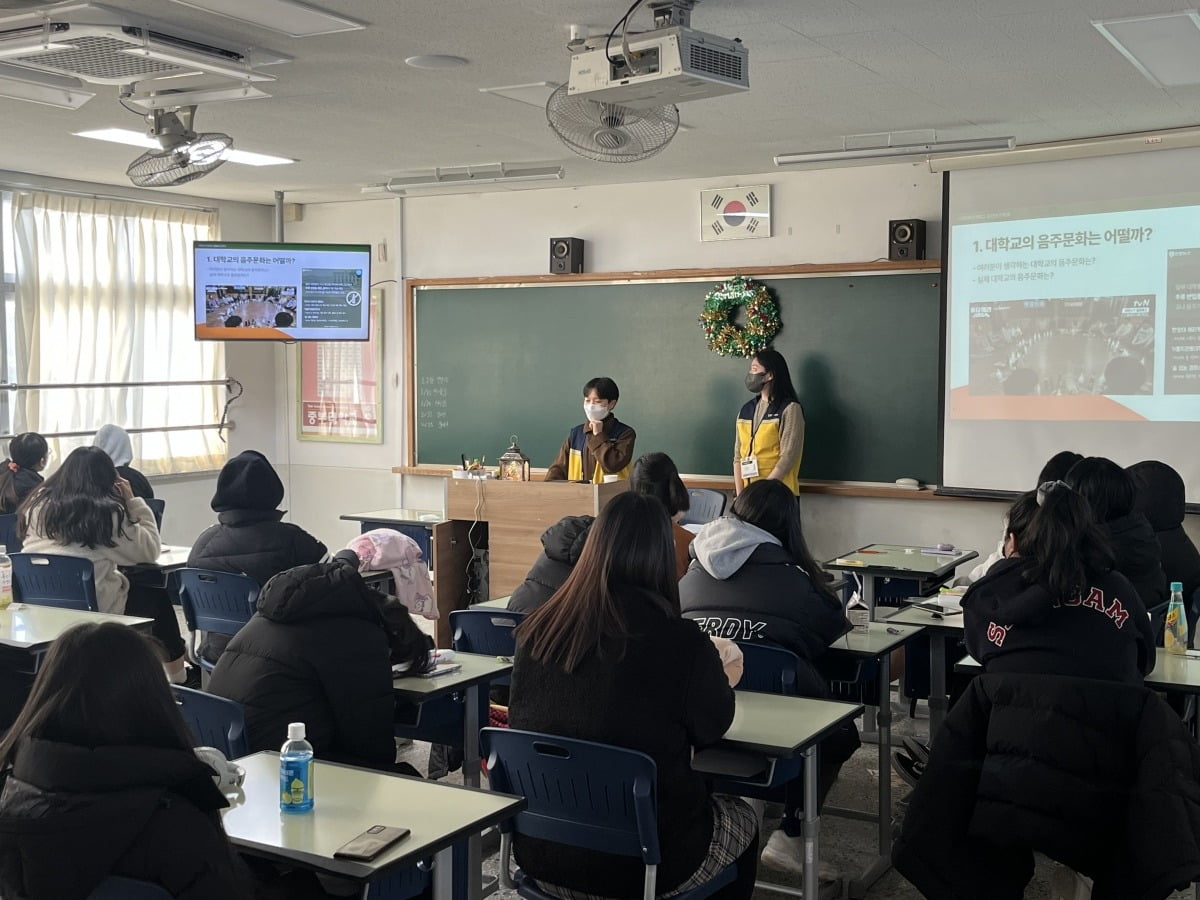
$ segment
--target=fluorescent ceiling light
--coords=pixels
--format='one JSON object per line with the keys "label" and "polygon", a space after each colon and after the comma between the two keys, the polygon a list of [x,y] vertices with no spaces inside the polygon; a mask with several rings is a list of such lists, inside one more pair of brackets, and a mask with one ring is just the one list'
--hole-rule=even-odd
{"label": "fluorescent ceiling light", "polygon": [[18,66],[0,63],[0,97],[29,101],[65,109],[77,109],[94,97],[96,93],[81,89],[82,82],[73,78],[38,72]]}
{"label": "fluorescent ceiling light", "polygon": [[981,152],[1012,149],[1015,145],[1015,137],[937,141],[900,144],[888,143],[883,145],[822,151],[790,153],[774,156],[775,166],[801,165],[834,162],[848,162],[887,158],[921,156],[933,154]]}
{"label": "fluorescent ceiling light", "polygon": [[1161,88],[1200,84],[1200,15],[1194,9],[1175,13],[1093,21],[1093,26],[1136,68],[1155,85]]}
{"label": "fluorescent ceiling light", "polygon": [[[31,49],[28,44],[20,44],[16,46],[0,47],[0,58],[15,57],[22,57],[30,55]],[[36,50],[40,52],[63,51],[77,51],[78,48],[71,44],[46,42],[36,44]]]}
{"label": "fluorescent ceiling light", "polygon": [[551,93],[561,85],[559,83],[544,81],[531,83],[505,86],[479,88],[480,92],[544,109]]}
{"label": "fluorescent ceiling light", "polygon": [[366,29],[368,23],[291,0],[172,0],[181,5],[252,24],[296,38]]}
{"label": "fluorescent ceiling light", "polygon": [[[149,149],[159,149],[159,142],[144,132],[115,128],[107,128],[73,133],[78,136]],[[235,149],[225,151],[224,157],[226,161],[254,166],[265,166],[289,164],[297,161],[293,159]]]}
{"label": "fluorescent ceiling light", "polygon": [[929,160],[930,172],[936,172],[1019,164],[1109,156],[1154,150],[1182,149],[1200,147],[1200,128],[1193,127],[1151,132],[1144,132],[1100,138],[1093,138],[1024,146],[1009,152],[940,157]]}
{"label": "fluorescent ceiling light", "polygon": [[561,180],[566,172],[562,166],[553,164],[512,167],[500,163],[483,166],[470,166],[447,169],[435,168],[428,174],[392,178],[386,183],[368,186],[361,191],[368,194],[388,193],[403,194],[410,190],[493,183],[550,180]]}

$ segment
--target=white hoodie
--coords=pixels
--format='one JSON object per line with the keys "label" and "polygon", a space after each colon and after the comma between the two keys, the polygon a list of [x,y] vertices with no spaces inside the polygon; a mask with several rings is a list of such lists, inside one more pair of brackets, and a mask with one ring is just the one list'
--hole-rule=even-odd
{"label": "white hoodie", "polygon": [[691,545],[691,553],[710,576],[720,580],[726,580],[739,571],[758,547],[765,543],[781,546],[781,542],[773,535],[763,529],[732,516],[724,516],[705,525],[697,534]]}

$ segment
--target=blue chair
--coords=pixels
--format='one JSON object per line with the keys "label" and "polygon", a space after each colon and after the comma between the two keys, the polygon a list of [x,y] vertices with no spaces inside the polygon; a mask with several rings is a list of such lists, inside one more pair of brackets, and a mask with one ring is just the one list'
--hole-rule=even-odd
{"label": "blue chair", "polygon": [[22,551],[22,542],[17,533],[17,514],[0,514],[0,544],[6,548],[6,553],[11,554]]}
{"label": "blue chair", "polygon": [[91,561],[80,557],[35,553],[12,553],[14,600],[24,603],[85,611],[98,610],[93,565]]}
{"label": "blue chair", "polygon": [[[449,618],[453,649],[457,651],[509,658],[515,656],[516,648],[513,632],[526,615],[520,612],[486,608],[450,611]],[[510,684],[511,677],[505,676],[490,683],[497,686]]]}
{"label": "blue chair", "polygon": [[179,570],[180,598],[186,624],[193,636],[188,651],[191,661],[210,673],[214,665],[199,657],[195,643],[200,632],[210,632],[234,636],[254,614],[260,587],[253,579],[246,575],[192,568]]}
{"label": "blue chair", "polygon": [[367,885],[362,893],[362,900],[409,900],[425,891],[430,881],[429,867],[412,866],[398,871],[394,870]]}
{"label": "blue chair", "polygon": [[794,696],[798,695],[798,674],[801,663],[798,656],[790,651],[776,646],[755,642],[737,642],[743,654],[743,675],[737,686],[737,690],[741,690]]}
{"label": "blue chair", "polygon": [[150,882],[117,876],[107,876],[88,896],[88,900],[172,900],[173,895],[161,886]]}
{"label": "blue chair", "polygon": [[249,751],[245,728],[245,716],[241,705],[234,701],[198,690],[172,685],[176,704],[192,735],[201,745],[214,747],[222,751],[229,760],[247,755]]}
{"label": "blue chair", "polygon": [[[644,753],[619,747],[520,730],[487,728],[481,731],[482,750],[486,756],[492,789],[525,797],[528,807],[501,825],[500,879],[503,886],[530,900],[552,900],[529,875],[519,870],[510,874],[511,841],[513,833],[601,852],[641,858],[645,866],[643,900],[653,900],[656,894],[657,867],[661,860],[657,814],[657,775],[655,761]],[[676,896],[680,900],[700,900],[736,879],[736,865],[730,865],[706,884]]]}
{"label": "blue chair", "polygon": [[157,498],[152,498],[145,501],[150,508],[155,518],[157,528],[161,532],[163,516],[165,511],[165,500]]}
{"label": "blue chair", "polygon": [[710,489],[694,488],[688,490],[689,502],[689,509],[684,514],[680,521],[680,525],[703,525],[720,517],[725,511],[728,496],[723,492]]}

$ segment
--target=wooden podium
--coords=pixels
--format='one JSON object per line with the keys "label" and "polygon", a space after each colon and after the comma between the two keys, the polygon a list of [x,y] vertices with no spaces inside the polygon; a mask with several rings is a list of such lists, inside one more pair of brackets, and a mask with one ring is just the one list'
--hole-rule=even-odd
{"label": "wooden podium", "polygon": [[447,518],[451,520],[487,523],[487,544],[489,551],[489,598],[508,596],[523,580],[542,550],[540,537],[547,528],[566,515],[597,515],[612,497],[628,488],[628,483],[624,481],[596,485],[567,482],[521,482],[471,478],[449,480],[447,491]]}

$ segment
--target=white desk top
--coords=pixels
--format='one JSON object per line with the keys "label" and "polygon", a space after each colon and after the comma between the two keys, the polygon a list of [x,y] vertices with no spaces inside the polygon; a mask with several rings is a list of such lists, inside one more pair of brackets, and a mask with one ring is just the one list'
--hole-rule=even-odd
{"label": "white desk top", "polygon": [[28,604],[16,603],[0,612],[0,645],[30,651],[36,651],[46,648],[67,629],[78,624],[112,622],[148,630],[153,620],[149,618],[135,617]]}
{"label": "white desk top", "polygon": [[887,623],[922,626],[927,628],[961,632],[964,628],[964,616],[961,612],[945,615],[935,613],[931,611],[913,606],[909,606],[901,609],[887,619]]}
{"label": "white desk top", "polygon": [[471,608],[493,608],[506,609],[510,599],[509,595],[476,603],[471,605]]}
{"label": "white desk top", "polygon": [[720,746],[785,758],[794,756],[822,738],[843,721],[857,716],[864,708],[859,704],[745,691],[737,691],[734,721],[721,741]]}
{"label": "white desk top", "polygon": [[186,567],[191,550],[190,546],[183,546],[163,545],[157,563],[163,570],[168,571],[180,569]]}
{"label": "white desk top", "polygon": [[838,571],[910,575],[917,577],[944,577],[959,565],[978,556],[978,552],[958,549],[945,553],[929,552],[931,548],[925,548],[908,545],[871,544],[825,562],[823,568]]}
{"label": "white desk top", "polygon": [[1197,653],[1193,650],[1186,655],[1179,655],[1168,653],[1162,648],[1157,648],[1155,667],[1145,680],[1146,685],[1153,688],[1178,690],[1188,693],[1200,693],[1200,656],[1191,654]]}
{"label": "white desk top", "polygon": [[[319,761],[314,762],[314,810],[304,814],[285,814],[279,810],[279,765],[277,752],[262,752],[237,760],[247,771],[242,793],[232,807],[222,811],[224,828],[236,848],[319,871],[366,882],[392,866],[414,864],[465,837],[512,816],[526,805],[523,798]],[[376,823],[411,828],[411,835],[373,860],[365,862],[332,858],[336,849]]]}
{"label": "white desk top", "polygon": [[341,515],[340,519],[350,521],[413,524],[430,526],[447,520],[443,511],[437,510],[410,508],[391,508],[370,511],[349,513]]}
{"label": "white desk top", "polygon": [[496,679],[511,672],[513,665],[511,660],[506,661],[494,656],[464,653],[456,653],[452,662],[461,666],[459,671],[436,677],[403,676],[394,678],[393,683],[394,694],[398,700],[416,703],[423,702],[435,696],[459,690]]}
{"label": "white desk top", "polygon": [[870,658],[878,658],[905,643],[923,630],[923,626],[908,624],[893,624],[892,620],[869,622],[869,631],[864,634],[850,632],[834,641],[829,646],[830,651],[841,651],[857,657]]}

